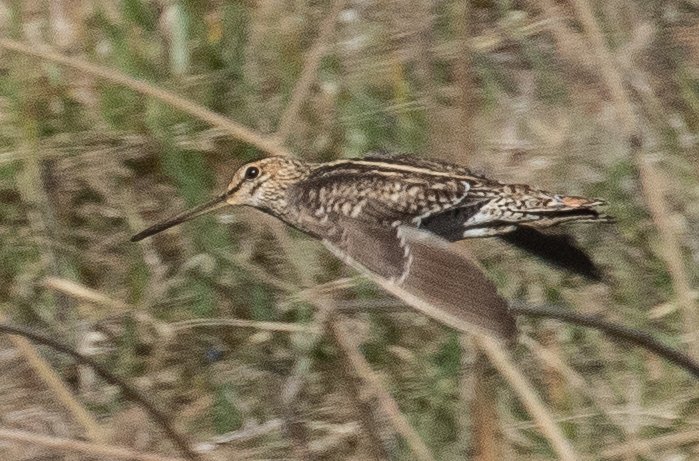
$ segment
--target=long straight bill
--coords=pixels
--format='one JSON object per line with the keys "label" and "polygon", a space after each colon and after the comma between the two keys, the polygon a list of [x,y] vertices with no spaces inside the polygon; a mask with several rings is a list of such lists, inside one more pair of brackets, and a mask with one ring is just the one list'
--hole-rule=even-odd
{"label": "long straight bill", "polygon": [[226,205],[226,194],[223,194],[210,201],[194,208],[181,213],[169,219],[156,224],[142,231],[131,237],[130,241],[136,242],[184,222],[222,207]]}

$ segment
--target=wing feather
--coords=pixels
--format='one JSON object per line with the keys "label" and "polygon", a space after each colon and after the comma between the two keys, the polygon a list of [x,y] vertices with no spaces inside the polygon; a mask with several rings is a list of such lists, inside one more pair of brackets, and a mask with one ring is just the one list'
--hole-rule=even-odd
{"label": "wing feather", "polygon": [[337,232],[323,239],[323,243],[337,256],[356,269],[361,271],[387,291],[414,308],[439,321],[458,330],[497,337],[503,339],[511,339],[516,333],[515,322],[506,302],[497,292],[495,285],[490,281],[463,249],[449,244],[442,239],[431,234],[408,226],[388,227],[373,227],[353,220],[342,219]]}

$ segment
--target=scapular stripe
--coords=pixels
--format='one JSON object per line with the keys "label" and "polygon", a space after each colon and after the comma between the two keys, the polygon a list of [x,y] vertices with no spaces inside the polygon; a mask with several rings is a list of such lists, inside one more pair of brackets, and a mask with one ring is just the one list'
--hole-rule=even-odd
{"label": "scapular stripe", "polygon": [[381,174],[392,173],[409,173],[448,178],[453,179],[476,182],[482,182],[485,180],[481,177],[460,174],[452,171],[441,171],[429,168],[397,163],[372,160],[362,160],[342,159],[322,164],[315,171],[341,174],[343,172],[337,170],[337,167],[345,166],[358,168],[362,172],[373,172]]}

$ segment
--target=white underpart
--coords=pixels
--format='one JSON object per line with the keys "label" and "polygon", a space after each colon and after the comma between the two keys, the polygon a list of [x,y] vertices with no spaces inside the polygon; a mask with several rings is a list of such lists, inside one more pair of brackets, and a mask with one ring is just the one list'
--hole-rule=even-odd
{"label": "white underpart", "polygon": [[397,236],[400,242],[400,246],[403,248],[404,264],[403,270],[401,274],[397,279],[392,281],[400,285],[403,283],[409,274],[413,261],[413,256],[410,247],[407,243],[405,239],[405,235],[403,231],[404,227],[397,227]]}
{"label": "white underpart", "polygon": [[469,238],[488,237],[502,234],[510,232],[515,230],[517,226],[515,225],[504,225],[506,226],[490,227],[480,227],[467,229],[463,232],[462,236],[465,238]]}

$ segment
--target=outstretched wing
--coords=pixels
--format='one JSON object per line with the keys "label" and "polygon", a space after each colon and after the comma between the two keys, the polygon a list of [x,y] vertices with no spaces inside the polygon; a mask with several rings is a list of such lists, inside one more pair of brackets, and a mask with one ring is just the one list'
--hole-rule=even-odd
{"label": "outstretched wing", "polygon": [[495,286],[461,248],[450,245],[443,239],[411,227],[403,226],[394,227],[372,226],[354,219],[341,217],[330,232],[324,231],[323,243],[337,256],[356,269],[361,271],[387,291],[421,312],[455,329],[509,339],[513,338],[516,332],[515,322],[506,302],[498,293]]}

